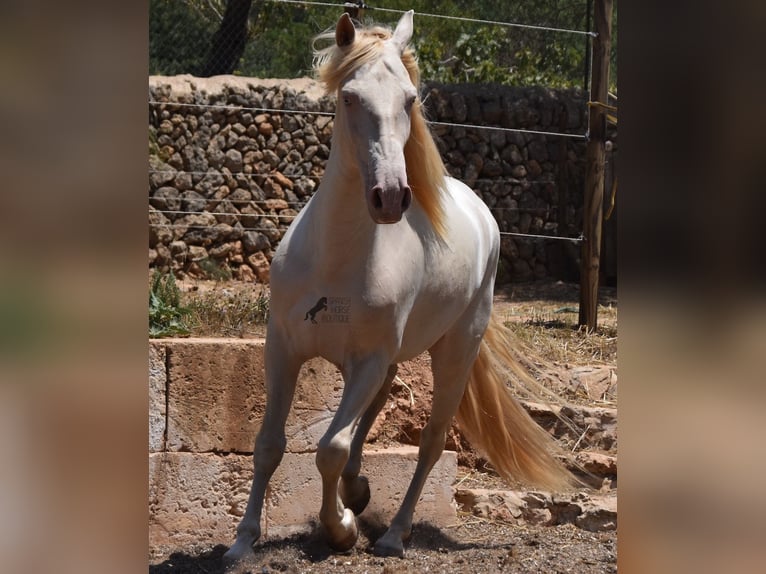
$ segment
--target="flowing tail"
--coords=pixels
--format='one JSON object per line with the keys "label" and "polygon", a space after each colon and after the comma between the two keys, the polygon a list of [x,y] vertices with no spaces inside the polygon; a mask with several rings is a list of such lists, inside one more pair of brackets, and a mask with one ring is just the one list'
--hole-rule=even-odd
{"label": "flowing tail", "polygon": [[575,484],[576,480],[550,452],[560,450],[550,435],[535,422],[513,396],[505,382],[508,378],[503,375],[509,371],[527,389],[536,394],[533,389],[539,386],[514,355],[509,340],[510,331],[493,315],[480,347],[479,355],[473,365],[468,383],[456,417],[459,426],[470,442],[482,452],[501,476],[507,480],[520,480],[535,486],[555,491],[567,490]]}

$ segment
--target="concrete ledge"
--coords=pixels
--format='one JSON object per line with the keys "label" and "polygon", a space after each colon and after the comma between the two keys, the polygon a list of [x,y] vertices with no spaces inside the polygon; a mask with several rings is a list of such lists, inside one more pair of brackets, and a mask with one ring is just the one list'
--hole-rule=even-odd
{"label": "concrete ledge", "polygon": [[[150,342],[150,396],[157,397],[150,406],[150,452],[172,451],[252,453],[255,437],[260,427],[265,410],[266,398],[264,371],[264,341],[260,339],[200,339],[155,340]],[[313,451],[339,404],[343,386],[341,375],[335,367],[322,359],[312,359],[303,365],[286,429],[288,440],[287,452],[306,452]],[[165,400],[167,400],[167,412],[165,417]]]}
{"label": "concrete ledge", "polygon": [[[195,553],[218,544],[230,545],[235,537],[235,529],[245,509],[252,477],[252,457],[248,455],[168,452],[149,454],[149,544],[151,559],[163,559],[173,552]],[[321,501],[321,483],[313,453],[287,453],[272,479],[264,508],[262,528],[264,538],[284,536],[311,528],[312,522],[317,520]],[[371,501],[362,516],[388,523],[398,509],[414,472],[417,460],[417,447],[403,447],[365,451],[363,459],[363,473],[370,479]],[[415,512],[415,521],[426,521],[441,527],[455,523],[456,513],[452,485],[456,474],[457,458],[455,452],[445,451],[430,474]]]}

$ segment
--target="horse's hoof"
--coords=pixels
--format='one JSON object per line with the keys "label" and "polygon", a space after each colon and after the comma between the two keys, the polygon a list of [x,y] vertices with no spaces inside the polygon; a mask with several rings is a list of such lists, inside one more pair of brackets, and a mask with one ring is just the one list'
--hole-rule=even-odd
{"label": "horse's hoof", "polygon": [[370,490],[368,478],[364,476],[358,476],[350,481],[341,480],[341,497],[345,506],[351,510],[357,516],[363,512],[370,500]]}
{"label": "horse's hoof", "polygon": [[223,555],[222,560],[223,564],[227,569],[248,558],[254,557],[254,551],[252,546],[253,542],[250,541],[249,538],[238,538],[228,551]]}
{"label": "horse's hoof", "polygon": [[354,514],[350,509],[346,508],[344,514],[341,525],[347,532],[340,538],[336,540],[330,537],[329,544],[332,549],[336,552],[346,552],[353,548],[358,538],[358,527]]}
{"label": "horse's hoof", "polygon": [[404,545],[400,539],[391,540],[386,538],[385,535],[377,541],[373,547],[373,554],[380,557],[393,557],[404,558]]}

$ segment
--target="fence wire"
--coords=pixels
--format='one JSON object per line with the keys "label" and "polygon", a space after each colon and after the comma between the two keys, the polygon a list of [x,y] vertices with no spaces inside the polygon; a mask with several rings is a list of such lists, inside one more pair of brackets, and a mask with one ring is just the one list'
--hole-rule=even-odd
{"label": "fence wire", "polygon": [[[367,16],[403,13],[402,2],[379,1],[389,6],[358,2],[329,2],[301,0],[150,0],[150,75],[189,74],[206,77],[223,74],[235,74],[253,77],[295,77],[311,74],[310,40],[317,34],[331,27],[342,12],[360,10]],[[498,7],[491,13],[481,5],[471,8],[476,15],[436,13],[442,6],[439,2],[428,4],[428,11],[421,10],[427,3],[416,1],[406,7],[414,7],[416,17],[424,19],[415,42],[420,53],[424,80],[448,83],[456,81],[513,81],[515,85],[551,82],[538,77],[541,71],[570,85],[579,84],[587,64],[587,44],[594,34],[585,28],[586,0],[571,0],[565,3],[549,1],[530,5],[519,2]],[[513,20],[518,11],[534,18],[544,14],[546,25]],[[442,8],[456,9],[448,2]]]}
{"label": "fence wire", "polygon": [[[272,40],[267,59],[286,65],[288,72],[265,74],[274,77],[289,77],[308,74],[310,65],[300,65],[297,60],[286,61],[276,38],[291,36],[284,28],[268,29],[277,17],[285,18],[289,7],[302,6],[303,13],[292,12],[293,20],[291,27],[302,33],[309,31],[311,36],[333,24],[339,13],[354,3],[337,3],[294,0],[226,0],[151,0],[150,5],[150,73],[168,75],[187,73],[202,76],[235,73],[258,76],[258,67],[249,65],[248,59],[264,59],[253,40],[259,34]],[[168,210],[166,205],[159,212],[176,217],[203,213],[219,218],[235,218],[234,228],[239,232],[283,233],[284,227],[297,216],[268,213],[231,213],[224,211],[189,211],[181,209]],[[475,18],[416,12],[416,16],[460,23],[518,29],[530,32],[592,37],[593,33],[588,31]],[[177,102],[149,100],[151,106],[220,108],[278,114],[306,114],[333,116],[333,112]],[[472,129],[486,129],[566,138],[587,139],[587,134],[529,130],[444,122],[430,122],[434,125]],[[501,183],[509,185],[557,185],[553,180],[521,180],[506,178],[480,178],[473,182],[474,186]],[[559,240],[576,243],[582,242],[584,237],[567,237],[508,231],[502,231],[501,235],[530,240]],[[557,207],[525,207],[489,206],[494,214],[550,212]],[[155,228],[212,231],[222,225],[189,225],[182,223],[161,222],[149,224]],[[249,200],[196,198],[192,201],[218,205],[224,200],[234,205],[269,206],[268,200]],[[254,223],[259,218],[270,221],[274,227],[243,226],[240,217]],[[266,179],[269,173],[228,173],[227,176]],[[400,14],[404,11],[380,6],[363,6],[370,11]],[[299,212],[307,200],[283,201],[282,205]],[[305,11],[310,6],[334,9],[323,16]],[[285,174],[287,178],[319,180],[319,175]],[[178,170],[172,173],[203,174],[198,172]],[[451,60],[447,59],[437,64],[448,67]],[[149,170],[150,174],[168,174],[159,170]],[[309,47],[304,47],[305,56],[310,55]]]}

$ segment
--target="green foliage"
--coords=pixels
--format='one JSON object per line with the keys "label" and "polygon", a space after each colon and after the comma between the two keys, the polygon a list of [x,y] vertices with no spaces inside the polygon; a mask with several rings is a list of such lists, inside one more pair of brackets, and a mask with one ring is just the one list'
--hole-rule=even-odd
{"label": "green foliage", "polygon": [[156,269],[150,285],[149,298],[149,335],[154,338],[189,335],[190,331],[186,319],[191,310],[181,305],[181,295],[172,272],[164,273]]}
{"label": "green foliage", "polygon": [[206,277],[218,281],[224,281],[232,279],[232,272],[229,266],[225,263],[219,262],[211,258],[204,258],[197,262],[200,269],[204,272]]}
{"label": "green foliage", "polygon": [[312,75],[312,41],[315,36],[334,25],[341,10],[262,1],[254,4],[251,14],[250,38],[239,67],[234,73],[246,76],[257,77],[290,78]]}
{"label": "green foliage", "polygon": [[212,7],[218,4],[222,11],[222,1],[208,3],[197,0],[149,0],[149,66],[150,74],[159,75],[196,74],[204,64],[211,40],[220,22],[218,15]]}
{"label": "green foliage", "polygon": [[149,156],[158,156],[160,150],[157,139],[157,135],[156,128],[150,125],[149,128]]}
{"label": "green foliage", "polygon": [[[446,83],[465,82],[493,82],[514,85],[545,85],[553,87],[583,86],[585,79],[585,59],[586,37],[582,35],[524,29],[435,18],[425,15],[432,14],[578,30],[586,29],[586,0],[486,0],[480,3],[467,0],[379,0],[364,14],[364,19],[394,24],[398,14],[375,11],[374,7],[396,10],[414,9],[416,14],[416,32],[413,43],[419,57],[423,80]],[[316,34],[333,26],[341,12],[340,8],[279,3],[261,0],[253,3],[249,20],[249,40],[244,54],[234,73],[245,76],[286,78],[311,75],[311,41]],[[150,74],[195,73],[205,61],[212,36],[218,28],[226,0],[150,0]],[[614,3],[611,73],[611,87],[616,90],[617,7]]]}

